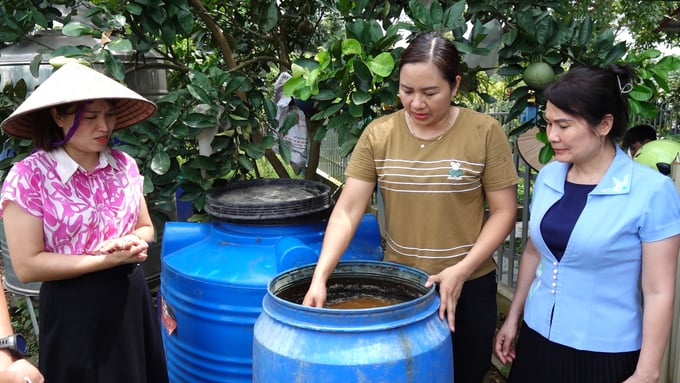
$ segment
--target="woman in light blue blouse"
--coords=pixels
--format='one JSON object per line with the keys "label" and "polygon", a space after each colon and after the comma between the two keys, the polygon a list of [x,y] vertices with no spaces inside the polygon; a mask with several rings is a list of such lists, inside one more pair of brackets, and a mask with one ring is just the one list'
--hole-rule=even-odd
{"label": "woman in light blue blouse", "polygon": [[[556,160],[542,168],[534,185],[531,207],[530,238],[522,254],[516,291],[505,322],[496,335],[495,350],[502,363],[513,362],[508,382],[595,383],[658,382],[661,364],[671,327],[676,270],[680,240],[680,199],[671,178],[634,162],[615,144],[628,126],[627,94],[632,88],[632,71],[629,67],[612,66],[608,69],[575,67],[545,89],[547,133]],[[521,325],[520,334],[515,348],[513,341]]]}

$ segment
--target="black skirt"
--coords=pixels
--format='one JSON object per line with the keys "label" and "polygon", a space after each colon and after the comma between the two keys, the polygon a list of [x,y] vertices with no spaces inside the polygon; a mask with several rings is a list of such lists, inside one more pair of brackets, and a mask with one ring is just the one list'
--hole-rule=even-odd
{"label": "black skirt", "polygon": [[635,370],[640,351],[616,353],[595,352],[579,350],[552,342],[533,330],[523,323],[516,348],[516,358],[513,362],[508,379],[508,383],[621,383],[631,376]]}
{"label": "black skirt", "polygon": [[139,265],[125,265],[103,271],[89,274],[77,278],[61,281],[43,282],[40,292],[40,314],[39,367],[48,383],[76,383],[80,382],[97,383],[168,383],[167,371],[158,316],[154,308],[144,275]]}

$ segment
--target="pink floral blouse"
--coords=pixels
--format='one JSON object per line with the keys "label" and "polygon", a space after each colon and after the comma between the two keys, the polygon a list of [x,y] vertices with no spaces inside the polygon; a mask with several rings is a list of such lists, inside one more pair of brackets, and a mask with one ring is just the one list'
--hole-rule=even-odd
{"label": "pink floral blouse", "polygon": [[6,201],[13,201],[31,215],[43,218],[45,251],[67,254],[91,254],[96,245],[104,240],[120,237],[133,231],[137,220],[143,191],[143,179],[133,158],[119,150],[111,149],[101,153],[99,164],[93,172],[89,173],[77,164],[62,148],[47,152],[39,150],[14,165],[10,171],[2,187],[2,193],[0,197],[0,216]]}

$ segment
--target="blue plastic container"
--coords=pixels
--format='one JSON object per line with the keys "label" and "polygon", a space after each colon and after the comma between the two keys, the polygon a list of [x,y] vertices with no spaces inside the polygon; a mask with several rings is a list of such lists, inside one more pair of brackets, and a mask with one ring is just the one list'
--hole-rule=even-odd
{"label": "blue plastic container", "polygon": [[[326,226],[329,206],[317,205],[306,213],[304,208],[283,218],[287,213],[276,212],[279,202],[268,200],[269,207],[255,213],[256,208],[244,208],[242,219],[231,215],[239,209],[206,208],[219,218],[210,223],[168,222],[165,227],[161,253],[161,283],[160,306],[164,329],[163,338],[171,382],[252,382],[252,344],[253,326],[261,312],[261,305],[271,279],[285,270],[316,262]],[[365,259],[382,259],[380,233],[376,217],[367,213],[349,247],[342,260]],[[248,182],[241,191],[245,194],[263,195],[258,187],[267,187],[271,181]],[[293,182],[285,188],[305,187],[309,184]],[[277,214],[278,219],[272,219],[271,214]],[[231,201],[228,191],[225,196]]]}
{"label": "blue plastic container", "polygon": [[424,289],[427,274],[411,267],[392,263],[360,261],[340,263],[328,281],[328,301],[346,299],[348,295],[371,295],[380,290],[389,295],[394,294],[404,297],[395,303],[379,307],[342,309],[332,308],[315,308],[299,305],[302,295],[296,296],[297,292],[305,292],[314,271],[314,265],[289,270],[274,278],[263,301],[263,310],[254,326],[253,365],[253,383],[344,383],[348,382],[385,383],[452,383],[453,369],[451,334],[445,321],[438,318],[439,297],[434,288]]}

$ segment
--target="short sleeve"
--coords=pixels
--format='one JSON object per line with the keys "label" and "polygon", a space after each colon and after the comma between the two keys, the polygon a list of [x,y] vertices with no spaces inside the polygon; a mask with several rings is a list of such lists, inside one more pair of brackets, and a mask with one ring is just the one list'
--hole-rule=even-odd
{"label": "short sleeve", "polygon": [[41,184],[45,184],[42,178],[42,172],[32,170],[30,166],[25,162],[17,162],[10,170],[3,184],[0,199],[0,215],[1,217],[6,202],[11,201],[15,203],[20,207],[33,216],[39,217],[43,217],[43,200]]}
{"label": "short sleeve", "polygon": [[659,185],[653,187],[644,212],[642,218],[639,233],[642,242],[652,242],[661,240],[676,235],[680,233],[680,197],[670,177],[665,176]]}
{"label": "short sleeve", "polygon": [[494,119],[487,136],[487,153],[485,166],[482,180],[485,190],[491,191],[498,190],[517,184],[519,179],[513,159],[510,144],[508,138],[498,122]]}

